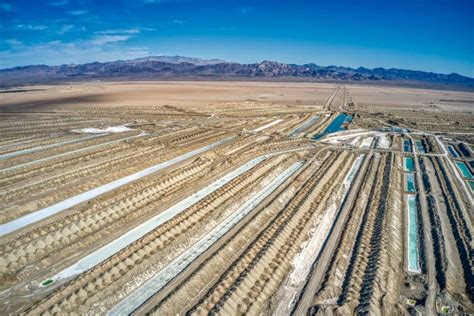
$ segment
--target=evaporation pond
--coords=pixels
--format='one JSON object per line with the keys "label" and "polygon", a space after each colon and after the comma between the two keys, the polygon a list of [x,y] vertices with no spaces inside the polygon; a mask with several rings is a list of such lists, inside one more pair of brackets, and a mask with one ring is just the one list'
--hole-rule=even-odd
{"label": "evaporation pond", "polygon": [[419,153],[425,153],[425,151],[421,140],[416,140],[416,146]]}
{"label": "evaporation pond", "polygon": [[408,220],[408,233],[407,237],[408,241],[408,270],[412,272],[420,272],[419,260],[418,241],[417,212],[415,196],[413,195],[407,195]]}
{"label": "evaporation pond", "polygon": [[412,157],[404,157],[404,163],[405,171],[413,172],[414,170],[414,162]]}
{"label": "evaporation pond", "polygon": [[406,176],[406,191],[410,192],[414,192],[416,191],[414,178],[414,174],[412,173],[407,173]]}
{"label": "evaporation pond", "polygon": [[455,158],[459,158],[459,156],[455,149],[452,147],[454,146],[448,145],[448,149],[451,155]]}
{"label": "evaporation pond", "polygon": [[474,181],[468,181],[471,191],[474,192]]}
{"label": "evaporation pond", "polygon": [[54,281],[54,280],[50,278],[46,280],[41,283],[41,286],[44,287],[45,287],[55,282]]}
{"label": "evaporation pond", "polygon": [[411,145],[410,140],[405,139],[403,142],[404,153],[405,152],[411,152]]}
{"label": "evaporation pond", "polygon": [[462,173],[465,178],[472,179],[473,177],[470,171],[464,162],[456,161],[456,164],[459,169]]}
{"label": "evaporation pond", "polygon": [[353,117],[349,115],[344,113],[341,113],[336,117],[322,133],[316,135],[316,136],[312,139],[317,140],[321,138],[326,135],[337,132],[345,130],[345,128],[343,124],[351,121]]}

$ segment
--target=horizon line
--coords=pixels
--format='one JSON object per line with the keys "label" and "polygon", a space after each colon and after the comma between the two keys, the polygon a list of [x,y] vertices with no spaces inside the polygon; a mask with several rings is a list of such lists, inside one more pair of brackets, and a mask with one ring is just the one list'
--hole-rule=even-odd
{"label": "horizon line", "polygon": [[451,75],[456,75],[472,79],[474,78],[467,75],[461,74],[457,72],[453,72],[447,73],[416,69],[405,68],[389,67],[380,66],[372,68],[361,66],[356,67],[354,66],[347,66],[331,64],[329,65],[321,65],[314,62],[303,63],[299,64],[298,63],[282,62],[275,60],[269,60],[265,59],[259,62],[247,63],[243,63],[234,61],[230,61],[216,57],[210,58],[197,57],[193,57],[181,55],[175,55],[158,54],[154,55],[139,57],[128,59],[119,59],[104,61],[94,61],[82,63],[73,63],[75,62],[60,64],[47,64],[43,63],[37,64],[17,65],[12,67],[0,68],[0,71],[9,70],[17,68],[25,68],[27,67],[38,66],[57,67],[71,65],[81,65],[97,63],[110,63],[124,61],[131,61],[141,59],[156,57],[179,57],[193,59],[198,59],[204,61],[208,61],[217,60],[224,61],[221,63],[232,63],[236,64],[245,65],[260,64],[266,62],[273,62],[282,64],[293,65],[298,65],[300,66],[312,64],[317,66],[326,68],[331,67],[344,68],[348,68],[356,70],[361,68],[371,70],[379,69],[390,70],[395,69],[416,72],[421,72],[434,74]]}

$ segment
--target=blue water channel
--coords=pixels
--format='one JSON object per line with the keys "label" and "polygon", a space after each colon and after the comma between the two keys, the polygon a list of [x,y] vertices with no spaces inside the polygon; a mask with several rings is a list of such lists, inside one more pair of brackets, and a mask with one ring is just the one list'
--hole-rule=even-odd
{"label": "blue water channel", "polygon": [[322,133],[318,134],[313,137],[314,140],[318,140],[327,135],[333,133],[345,130],[346,128],[342,125],[351,121],[352,121],[352,116],[349,115],[344,113],[341,113],[336,117]]}
{"label": "blue water channel", "polygon": [[452,145],[448,145],[447,148],[448,146],[448,150],[452,156],[452,157],[457,158],[459,158],[459,154],[456,151]]}
{"label": "blue water channel", "polygon": [[408,232],[407,237],[408,241],[407,245],[408,255],[408,270],[412,272],[420,272],[419,260],[418,237],[418,230],[417,215],[416,200],[414,195],[408,195],[407,198],[408,222]]}
{"label": "blue water channel", "polygon": [[404,165],[405,171],[412,172],[414,171],[414,162],[412,157],[403,157],[404,163]]}
{"label": "blue water channel", "polygon": [[465,178],[471,179],[473,178],[472,174],[469,169],[464,162],[456,161],[456,164],[458,168],[462,173]]}
{"label": "blue water channel", "polygon": [[415,143],[416,143],[417,151],[420,153],[425,153],[425,151],[421,140],[416,140]]}
{"label": "blue water channel", "polygon": [[407,173],[406,176],[406,191],[409,192],[415,192],[416,190],[415,184],[414,175],[413,173]]}
{"label": "blue water channel", "polygon": [[413,151],[411,149],[411,144],[410,140],[406,139],[405,139],[403,143],[404,152],[409,152]]}

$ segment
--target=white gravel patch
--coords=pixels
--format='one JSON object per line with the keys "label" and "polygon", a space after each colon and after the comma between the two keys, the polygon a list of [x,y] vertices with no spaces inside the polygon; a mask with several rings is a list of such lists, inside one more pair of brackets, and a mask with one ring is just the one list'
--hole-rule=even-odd
{"label": "white gravel patch", "polygon": [[324,242],[334,222],[335,217],[341,205],[338,206],[339,201],[343,201],[349,190],[355,175],[362,163],[364,155],[360,155],[354,162],[350,170],[345,178],[341,187],[338,192],[337,196],[332,197],[329,201],[333,201],[327,208],[322,218],[320,218],[311,232],[311,236],[308,241],[304,243],[303,248],[300,253],[296,255],[292,263],[293,269],[285,281],[276,294],[277,300],[277,305],[272,315],[290,315],[294,305],[296,298],[303,288],[306,279],[311,271],[312,264],[319,254],[322,248]]}
{"label": "white gravel patch", "polygon": [[368,138],[364,138],[360,146],[361,149],[369,149],[371,146],[374,138],[372,137],[366,137]]}
{"label": "white gravel patch", "polygon": [[277,124],[283,121],[283,119],[278,119],[265,125],[253,130],[253,132],[258,132],[268,128]]}
{"label": "white gravel patch", "polygon": [[124,125],[119,125],[121,126],[112,126],[101,129],[99,128],[90,128],[76,129],[72,130],[72,132],[77,133],[94,134],[111,133],[120,133],[134,130]]}
{"label": "white gravel patch", "polygon": [[385,134],[378,134],[379,140],[377,146],[377,148],[384,149],[390,149],[390,141],[387,135]]}

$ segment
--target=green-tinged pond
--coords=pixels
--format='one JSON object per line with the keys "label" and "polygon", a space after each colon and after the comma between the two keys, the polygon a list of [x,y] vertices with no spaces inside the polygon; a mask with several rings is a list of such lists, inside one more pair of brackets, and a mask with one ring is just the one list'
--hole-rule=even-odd
{"label": "green-tinged pond", "polygon": [[404,165],[405,171],[412,172],[414,171],[414,161],[412,157],[404,157]]}
{"label": "green-tinged pond", "polygon": [[458,168],[461,172],[465,178],[472,179],[473,177],[469,169],[464,162],[456,161],[456,164]]}
{"label": "green-tinged pond", "polygon": [[419,261],[418,235],[418,223],[417,214],[416,199],[414,195],[408,195],[407,198],[408,224],[407,244],[407,248],[408,270],[411,272],[421,272]]}
{"label": "green-tinged pond", "polygon": [[415,184],[414,175],[413,173],[409,173],[407,174],[406,175],[406,191],[411,192],[415,192],[416,190]]}

